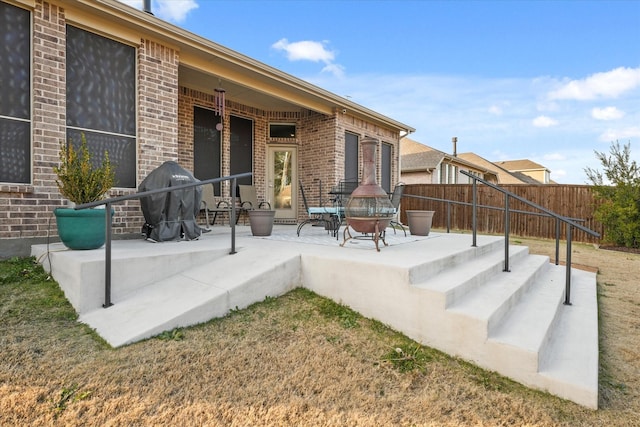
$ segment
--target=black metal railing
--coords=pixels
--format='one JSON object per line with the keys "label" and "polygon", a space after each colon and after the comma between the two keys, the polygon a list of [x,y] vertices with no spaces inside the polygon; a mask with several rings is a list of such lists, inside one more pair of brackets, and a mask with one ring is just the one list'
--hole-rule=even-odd
{"label": "black metal railing", "polygon": [[[237,197],[237,179],[252,176],[252,172],[245,173],[195,182],[176,186],[157,189],[120,196],[94,202],[82,204],[75,207],[76,210],[91,208],[104,205],[107,213],[105,216],[105,301],[102,307],[107,308],[113,305],[111,298],[111,259],[112,227],[112,218],[110,214],[113,204],[145,197],[156,194],[170,192],[210,184],[226,181],[232,181],[232,194],[234,201]],[[230,212],[231,242],[231,248],[229,254],[235,254],[235,229],[236,207],[236,203],[231,203]]]}
{"label": "black metal railing", "polygon": [[[472,188],[472,203],[466,202],[407,194],[403,194],[403,197],[421,199],[447,203],[447,215],[446,224],[447,232],[450,232],[450,226],[451,204],[458,204],[472,207],[472,246],[477,247],[477,217],[479,208],[490,209],[504,211],[505,258],[503,271],[509,272],[509,251],[510,217],[511,213],[516,213],[547,217],[555,219],[555,264],[559,265],[559,253],[562,222],[566,227],[566,238],[567,242],[566,255],[565,298],[564,305],[571,305],[570,299],[571,289],[571,266],[572,234],[573,228],[578,229],[594,237],[599,238],[600,234],[577,223],[583,220],[560,215],[494,184],[488,182],[465,171],[459,172],[473,179]],[[505,198],[505,207],[481,205],[477,203],[477,182],[479,182],[504,194]],[[510,202],[512,198],[541,212],[535,212],[510,209]]]}

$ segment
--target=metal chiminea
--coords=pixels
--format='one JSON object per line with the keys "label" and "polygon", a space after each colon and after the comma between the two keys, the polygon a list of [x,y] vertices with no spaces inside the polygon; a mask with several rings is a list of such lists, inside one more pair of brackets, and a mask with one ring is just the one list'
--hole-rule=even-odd
{"label": "metal chiminea", "polygon": [[395,210],[388,195],[382,187],[377,184],[375,163],[378,140],[374,138],[366,137],[361,140],[363,163],[363,172],[361,184],[353,191],[345,209],[345,216],[347,224],[344,231],[344,240],[341,246],[353,237],[349,230],[349,226],[359,233],[364,233],[375,242],[376,250],[379,251],[379,239],[386,245],[385,238],[385,230],[392,220]]}

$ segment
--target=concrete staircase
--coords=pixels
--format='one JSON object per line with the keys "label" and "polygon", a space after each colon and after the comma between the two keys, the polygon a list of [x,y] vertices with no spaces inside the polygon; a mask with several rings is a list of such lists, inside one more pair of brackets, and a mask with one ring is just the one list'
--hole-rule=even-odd
{"label": "concrete staircase", "polygon": [[566,269],[549,263],[548,257],[529,254],[526,247],[510,246],[510,272],[504,272],[504,239],[499,237],[479,236],[477,247],[470,247],[470,235],[433,234],[427,239],[402,241],[403,237],[393,237],[402,244],[392,244],[377,253],[373,247],[361,250],[368,242],[354,242],[353,248],[340,248],[334,238],[328,237],[320,230],[316,240],[326,237],[328,245],[306,244],[304,238],[275,240],[239,236],[238,253],[228,256],[227,239],[202,239],[198,242],[151,244],[142,241],[114,242],[114,305],[106,310],[101,307],[103,251],[53,251],[45,258],[42,248],[34,248],[34,254],[53,266],[53,274],[80,315],[80,320],[91,326],[114,347],[137,341],[177,327],[197,324],[226,314],[236,308],[243,308],[268,296],[278,296],[298,286],[302,286],[352,308],[367,317],[374,318],[420,342],[504,375],[533,388],[543,390],[591,408],[598,406],[598,328],[595,274],[577,270],[572,271],[572,306],[563,305]]}
{"label": "concrete staircase", "polygon": [[494,242],[478,248],[471,248],[452,254],[441,251],[443,255],[410,268],[407,273],[369,265],[360,268],[352,262],[331,261],[334,269],[346,271],[339,276],[321,272],[330,270],[319,260],[312,262],[307,257],[303,258],[303,282],[305,287],[349,306],[366,316],[376,319],[420,342],[506,376],[528,386],[545,391],[595,409],[598,404],[598,328],[595,274],[573,269],[572,274],[572,306],[563,305],[566,269],[549,263],[548,257],[529,254],[526,247],[510,246],[510,272],[504,272],[504,242]]}

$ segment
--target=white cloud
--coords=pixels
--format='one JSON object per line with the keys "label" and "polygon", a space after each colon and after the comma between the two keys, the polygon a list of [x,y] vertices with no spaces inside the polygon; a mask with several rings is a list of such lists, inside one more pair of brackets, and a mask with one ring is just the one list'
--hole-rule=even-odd
{"label": "white cloud", "polygon": [[549,94],[550,99],[585,100],[589,100],[601,98],[616,98],[624,93],[634,89],[640,85],[640,68],[627,68],[621,67],[607,72],[596,73],[582,80],[571,80]]}
{"label": "white cloud", "polygon": [[285,52],[287,59],[291,61],[303,61],[322,62],[326,65],[322,68],[322,72],[327,72],[337,77],[344,77],[344,67],[338,64],[334,63],[335,57],[335,52],[326,48],[327,40],[322,42],[306,40],[307,41],[289,42],[286,38],[282,38],[270,46],[274,49]]}
{"label": "white cloud", "polygon": [[168,21],[177,22],[179,23],[184,21],[187,15],[190,11],[198,8],[198,3],[194,0],[154,0],[152,3],[152,10],[157,16]]}
{"label": "white cloud", "polygon": [[[154,15],[161,19],[168,21],[179,23],[183,22],[186,18],[187,14],[198,7],[196,0],[152,0],[151,6],[151,10]],[[124,3],[141,10],[143,9],[143,0],[118,0]]]}
{"label": "white cloud", "polygon": [[593,108],[591,112],[592,117],[598,120],[613,120],[621,118],[626,114],[615,107],[610,106],[603,108]]}
{"label": "white cloud", "polygon": [[340,78],[344,77],[344,67],[338,64],[327,64],[322,70],[322,72],[327,72],[332,74],[337,77],[341,77]]}
{"label": "white cloud", "polygon": [[558,123],[557,121],[547,116],[538,116],[532,122],[535,127],[543,127],[541,128],[551,127],[557,125]]}
{"label": "white cloud", "polygon": [[608,129],[600,135],[599,140],[604,142],[623,141],[628,140],[631,138],[636,138],[640,137],[640,127],[631,127],[619,129]]}
{"label": "white cloud", "polygon": [[305,60],[316,62],[323,62],[327,64],[331,63],[334,60],[335,56],[334,52],[326,49],[324,42],[310,41],[289,42],[285,37],[272,45],[273,49],[285,51],[288,59],[292,61]]}

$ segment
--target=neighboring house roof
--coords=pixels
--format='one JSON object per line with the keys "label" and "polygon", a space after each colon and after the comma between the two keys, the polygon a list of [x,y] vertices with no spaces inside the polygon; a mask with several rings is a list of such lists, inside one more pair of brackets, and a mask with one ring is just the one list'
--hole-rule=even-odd
{"label": "neighboring house roof", "polygon": [[521,181],[520,183],[533,184],[541,184],[541,182],[532,177],[531,177],[527,175],[522,172],[515,171],[510,173]]}
{"label": "neighboring house roof", "polygon": [[522,172],[523,171],[533,171],[548,170],[547,168],[537,163],[527,159],[521,159],[519,160],[497,161],[493,163],[505,169],[513,172],[514,171]]}
{"label": "neighboring house roof", "polygon": [[493,163],[508,170],[513,174],[519,176],[529,176],[537,183],[544,183],[542,184],[554,183],[549,178],[551,171],[545,167],[537,163],[527,159],[519,159],[521,160],[499,161]]}
{"label": "neighboring house roof", "polygon": [[304,109],[328,115],[344,112],[367,121],[398,131],[400,135],[415,132],[414,128],[330,92],[291,75],[162,20],[150,14],[115,0],[76,0],[73,7],[93,15],[96,30],[109,34],[114,33],[113,28],[114,23],[125,25],[128,31],[117,31],[118,36],[133,43],[140,43],[140,34],[150,34],[167,45],[179,51],[179,85],[207,93],[213,94],[215,88],[222,86],[226,92],[227,99],[266,110],[285,111],[300,111]]}
{"label": "neighboring house roof", "polygon": [[423,144],[406,137],[401,140],[400,149],[400,155],[420,153],[433,149]]}
{"label": "neighboring house roof", "polygon": [[534,183],[539,183],[539,182],[528,176],[518,172],[514,173],[472,152],[461,153],[457,156],[477,165],[481,166],[493,171],[497,176],[499,184],[520,184],[525,183],[529,184]]}
{"label": "neighboring house roof", "polygon": [[454,156],[430,147],[408,138],[403,138],[400,143],[401,163],[401,172],[409,172],[432,171],[445,161],[477,171],[480,171],[485,174],[496,175],[492,170],[469,161],[458,156]]}
{"label": "neighboring house roof", "polygon": [[441,163],[444,158],[444,153],[434,150],[428,151],[403,155],[401,157],[401,171],[404,172],[429,171],[434,170]]}

